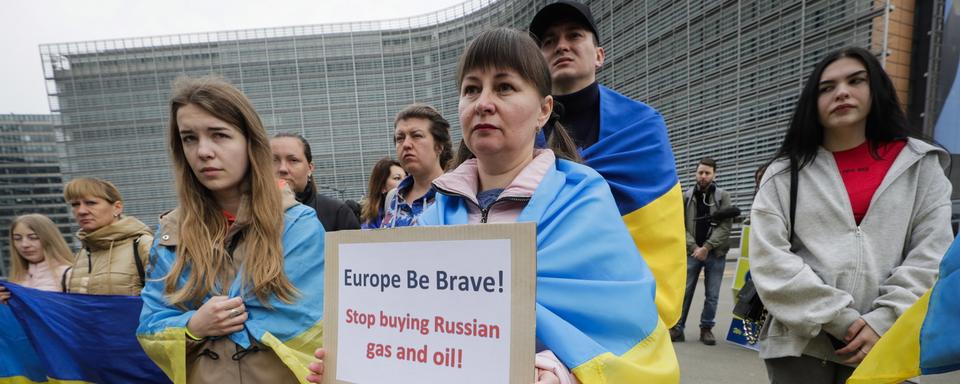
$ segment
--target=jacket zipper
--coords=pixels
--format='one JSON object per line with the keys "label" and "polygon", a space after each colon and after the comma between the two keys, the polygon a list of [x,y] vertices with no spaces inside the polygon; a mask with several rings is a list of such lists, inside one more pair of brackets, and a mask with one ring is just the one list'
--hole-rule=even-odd
{"label": "jacket zipper", "polygon": [[853,285],[851,288],[851,292],[855,292],[859,283],[861,279],[860,277],[862,270],[861,266],[863,261],[863,237],[861,228],[858,224],[856,227],[857,247],[857,256],[854,279],[853,280]]}
{"label": "jacket zipper", "polygon": [[529,201],[529,198],[517,197],[506,197],[502,198],[499,198],[492,203],[485,209],[480,208],[481,214],[481,223],[487,223],[488,218],[488,214],[491,208],[498,203],[502,201],[509,201],[522,202]]}
{"label": "jacket zipper", "polygon": [[91,274],[92,272],[92,268],[91,251],[88,249],[90,248],[86,248],[88,259],[88,274]]}
{"label": "jacket zipper", "polygon": [[492,203],[485,209],[481,207],[471,199],[462,194],[454,192],[437,187],[437,191],[445,195],[453,197],[459,197],[467,201],[479,209],[481,213],[481,219],[480,223],[487,223],[490,209],[499,202],[504,201],[526,202],[531,199],[528,197],[507,197],[499,198]]}

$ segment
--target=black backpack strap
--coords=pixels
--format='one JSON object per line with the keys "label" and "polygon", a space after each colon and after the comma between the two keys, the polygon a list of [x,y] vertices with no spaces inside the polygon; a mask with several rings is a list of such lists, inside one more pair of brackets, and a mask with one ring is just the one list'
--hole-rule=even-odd
{"label": "black backpack strap", "polygon": [[61,277],[61,292],[67,293],[68,292],[67,279],[69,272],[73,267],[71,266],[67,268],[66,268],[63,273]]}
{"label": "black backpack strap", "polygon": [[133,249],[134,259],[137,270],[142,286],[145,286],[145,270],[143,262],[140,258],[139,243],[141,237],[137,237],[133,242]]}
{"label": "black backpack strap", "polygon": [[795,235],[795,229],[794,231],[795,224],[797,200],[798,188],[798,173],[797,160],[791,157],[790,160],[790,172],[791,176],[790,193],[790,231],[789,240],[792,246]]}

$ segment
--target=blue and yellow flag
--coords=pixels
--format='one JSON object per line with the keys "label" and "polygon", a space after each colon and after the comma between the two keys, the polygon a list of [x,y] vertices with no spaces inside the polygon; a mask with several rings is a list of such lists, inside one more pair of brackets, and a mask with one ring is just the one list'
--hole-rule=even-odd
{"label": "blue and yellow flag", "polygon": [[[666,327],[659,319],[654,300],[656,287],[654,277],[636,248],[616,208],[610,189],[602,177],[589,167],[559,159],[544,177],[516,222],[537,222],[536,336],[539,342],[554,353],[584,384],[605,383],[675,383],[679,381],[679,367]],[[425,211],[420,219],[420,225],[455,225],[468,223],[468,204],[462,197],[438,194],[434,206]]]}
{"label": "blue and yellow flag", "polygon": [[902,315],[877,343],[847,382],[851,384],[896,383],[921,375],[944,373],[960,369],[960,334],[956,330],[956,325],[960,320],[960,270],[960,241],[955,240],[941,262],[939,279],[936,284]]}
{"label": "blue and yellow flag", "polygon": [[47,382],[46,371],[44,367],[19,323],[14,316],[9,305],[0,305],[0,352],[0,356],[0,383],[20,384],[41,383]]}
{"label": "blue and yellow flag", "polygon": [[[41,372],[30,372],[24,377],[32,381],[9,381],[15,383],[43,382],[47,379],[57,382],[84,383],[168,383],[170,382],[141,349],[135,335],[142,303],[140,297],[104,295],[69,294],[36,290],[9,283],[1,283],[13,294],[9,302],[10,308],[31,343],[22,347],[26,350],[33,348],[42,368]],[[23,356],[22,351],[15,350],[14,355]]]}
{"label": "blue and yellow flag", "polygon": [[[286,210],[284,218],[284,231],[281,239],[284,257],[284,272],[301,294],[294,303],[285,303],[273,297],[268,308],[251,292],[243,290],[242,268],[238,272],[225,296],[242,297],[249,316],[244,329],[228,336],[235,343],[245,348],[250,347],[252,338],[271,348],[303,384],[308,373],[307,365],[314,360],[313,351],[322,345],[323,286],[324,260],[324,230],[313,209],[297,204]],[[175,383],[186,383],[186,325],[195,310],[185,311],[169,304],[164,297],[164,277],[168,274],[176,258],[176,245],[162,242],[177,237],[162,233],[166,227],[162,223],[151,252],[152,266],[147,283],[142,293],[144,304],[137,335],[144,350]],[[189,274],[186,270],[179,280],[178,286],[184,285]],[[176,210],[169,215],[178,215]]]}
{"label": "blue and yellow flag", "polygon": [[[677,322],[681,314],[686,282],[686,249],[682,193],[675,167],[675,162],[664,120],[656,110],[645,104],[633,100],[600,85],[600,129],[597,142],[581,152],[585,163],[603,176],[609,184],[620,213],[638,249],[656,279],[656,304],[661,318],[669,327]],[[537,141],[541,146],[545,142],[542,133]]]}

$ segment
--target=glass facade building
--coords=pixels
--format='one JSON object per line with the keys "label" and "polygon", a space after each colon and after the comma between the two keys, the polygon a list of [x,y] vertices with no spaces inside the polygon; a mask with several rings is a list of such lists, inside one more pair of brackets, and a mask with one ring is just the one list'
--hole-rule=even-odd
{"label": "glass facade building", "polygon": [[63,198],[63,177],[61,172],[60,161],[63,154],[63,137],[56,115],[19,115],[0,115],[0,277],[8,274],[10,254],[10,226],[14,218],[20,215],[34,213],[46,215],[57,225],[69,244],[73,244],[72,218]]}
{"label": "glass facade building", "polygon": [[[40,46],[52,111],[62,118],[66,154],[64,172],[68,178],[87,175],[112,180],[126,197],[126,212],[153,226],[159,215],[176,204],[165,140],[171,82],[179,75],[219,74],[238,86],[251,98],[270,132],[301,132],[314,147],[315,179],[323,193],[344,199],[361,198],[371,166],[380,158],[393,155],[393,115],[409,103],[422,102],[435,106],[452,122],[454,141],[458,141],[456,65],[463,48],[479,31],[500,25],[524,29],[536,11],[548,2],[540,0],[474,0],[429,14],[396,20],[319,25],[54,44]],[[626,95],[656,107],[666,118],[682,184],[691,185],[696,160],[707,155],[719,160],[719,183],[733,193],[735,203],[746,210],[752,197],[754,170],[772,155],[782,136],[805,75],[825,52],[846,45],[866,47],[883,59],[904,93],[908,84],[909,60],[910,45],[895,45],[912,31],[910,7],[887,7],[888,2],[869,0],[753,0],[680,2],[668,0],[589,0],[607,56],[598,81]]]}

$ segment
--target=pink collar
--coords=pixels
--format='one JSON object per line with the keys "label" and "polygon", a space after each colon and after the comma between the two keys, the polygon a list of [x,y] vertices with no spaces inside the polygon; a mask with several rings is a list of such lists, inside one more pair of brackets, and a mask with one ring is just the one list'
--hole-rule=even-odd
{"label": "pink collar", "polygon": [[[556,157],[551,149],[536,149],[534,153],[534,158],[500,194],[500,198],[509,197],[518,198],[530,198],[549,169],[555,163]],[[476,196],[479,192],[479,178],[477,166],[477,159],[473,158],[466,161],[452,171],[441,176],[434,180],[433,184],[439,190],[460,195],[477,204]]]}

